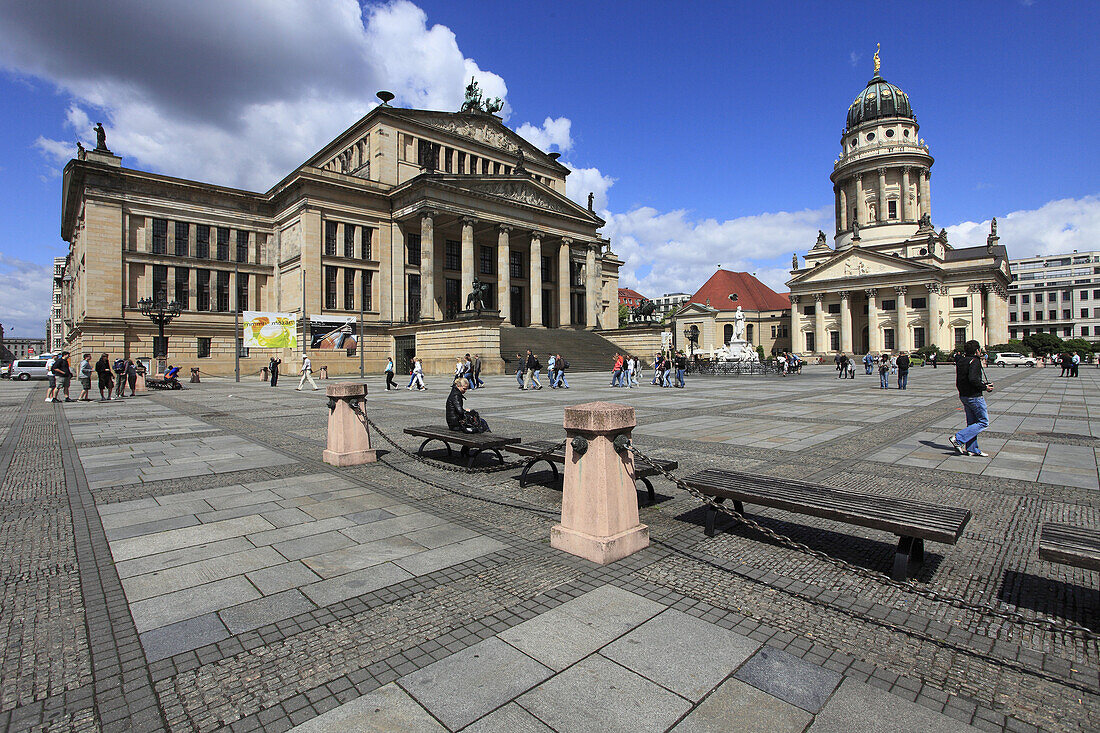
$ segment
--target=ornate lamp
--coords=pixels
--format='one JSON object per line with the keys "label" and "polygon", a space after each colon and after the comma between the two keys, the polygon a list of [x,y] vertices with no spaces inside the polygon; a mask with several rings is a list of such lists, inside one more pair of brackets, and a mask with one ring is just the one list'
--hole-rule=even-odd
{"label": "ornate lamp", "polygon": [[154,359],[167,359],[167,342],[164,332],[165,326],[181,314],[180,304],[174,300],[167,303],[163,301],[155,301],[151,298],[144,298],[138,301],[142,314],[158,325],[158,340],[154,355]]}

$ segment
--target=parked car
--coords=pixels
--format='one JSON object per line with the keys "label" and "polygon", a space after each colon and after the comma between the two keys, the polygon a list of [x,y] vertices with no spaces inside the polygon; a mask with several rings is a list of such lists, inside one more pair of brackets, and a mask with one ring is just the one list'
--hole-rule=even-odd
{"label": "parked car", "polygon": [[910,358],[911,366],[924,366],[926,362],[924,358],[920,355],[916,354],[909,354]]}
{"label": "parked car", "polygon": [[1012,366],[1017,367],[1022,365],[1028,367],[1035,367],[1037,362],[1035,357],[1013,352],[1003,352],[997,354],[994,361],[994,365],[1001,367]]}
{"label": "parked car", "polygon": [[38,379],[45,379],[48,375],[46,367],[48,361],[42,357],[38,359],[30,359],[16,360],[12,362],[7,371],[7,376],[9,379],[25,381],[33,378]]}

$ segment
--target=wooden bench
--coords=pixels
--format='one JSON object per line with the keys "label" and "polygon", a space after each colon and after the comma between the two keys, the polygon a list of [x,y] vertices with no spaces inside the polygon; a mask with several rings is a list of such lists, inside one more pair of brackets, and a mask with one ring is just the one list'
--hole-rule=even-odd
{"label": "wooden bench", "polygon": [[520,442],[521,438],[502,437],[494,433],[466,433],[433,426],[424,426],[403,429],[405,434],[425,438],[416,453],[421,456],[426,446],[433,441],[443,442],[446,447],[448,457],[452,456],[452,445],[461,446],[460,456],[468,457],[467,468],[472,467],[477,456],[486,450],[494,453],[503,465],[504,459],[499,449]]}
{"label": "wooden bench", "polygon": [[[755,504],[894,533],[899,537],[892,574],[893,579],[902,580],[917,572],[923,561],[925,540],[954,545],[971,517],[969,510],[904,499],[864,494],[797,481],[708,468],[685,480],[688,485],[721,502],[730,499],[736,511],[744,515],[743,503]],[[717,511],[707,506],[705,533],[714,536]]]}
{"label": "wooden bench", "polygon": [[[551,441],[534,441],[520,445],[510,445],[505,449],[520,456],[536,457],[525,465],[520,477],[520,487],[526,486],[527,476],[533,466],[541,462],[547,463],[553,472],[555,482],[560,478],[557,464],[565,464],[565,448],[563,447],[547,455],[540,455],[557,445]],[[641,481],[646,488],[648,501],[651,504],[656,502],[655,492],[649,477],[659,473],[657,469],[650,466],[643,461],[636,459],[634,463],[635,475],[635,481]],[[655,462],[666,470],[670,471],[678,468],[678,462],[669,460],[659,460]]]}
{"label": "wooden bench", "polygon": [[1052,562],[1094,570],[1100,570],[1100,531],[1075,526],[1052,523],[1044,523],[1041,528],[1039,547],[1039,558]]}

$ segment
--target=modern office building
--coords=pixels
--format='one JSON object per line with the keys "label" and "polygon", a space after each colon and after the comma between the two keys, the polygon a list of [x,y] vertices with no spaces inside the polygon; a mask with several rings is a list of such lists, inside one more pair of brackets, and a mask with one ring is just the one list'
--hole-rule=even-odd
{"label": "modern office building", "polygon": [[1050,333],[1064,339],[1081,338],[1091,341],[1100,341],[1100,251],[1082,252],[1075,251],[1069,254],[1038,256],[1011,261],[1012,281],[1009,287],[1008,316],[1008,336],[1018,340],[1035,333]]}

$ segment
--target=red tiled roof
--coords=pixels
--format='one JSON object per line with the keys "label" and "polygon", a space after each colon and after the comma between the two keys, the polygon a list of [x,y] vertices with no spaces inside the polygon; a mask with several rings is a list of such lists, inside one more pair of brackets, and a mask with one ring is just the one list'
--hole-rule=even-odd
{"label": "red tiled roof", "polygon": [[[709,298],[709,307],[722,311],[731,311],[740,306],[747,311],[782,310],[791,309],[789,294],[778,294],[749,273],[735,272],[719,269],[687,302],[706,304]],[[731,293],[738,296],[736,301],[730,300]]]}
{"label": "red tiled roof", "polygon": [[639,298],[637,299],[646,298],[642,294],[630,288],[618,288],[618,294],[620,298],[628,297]]}

